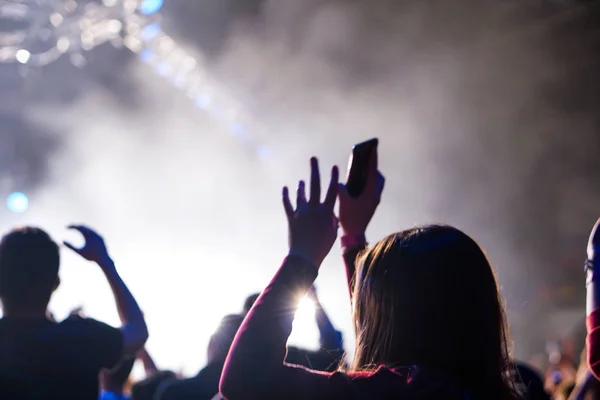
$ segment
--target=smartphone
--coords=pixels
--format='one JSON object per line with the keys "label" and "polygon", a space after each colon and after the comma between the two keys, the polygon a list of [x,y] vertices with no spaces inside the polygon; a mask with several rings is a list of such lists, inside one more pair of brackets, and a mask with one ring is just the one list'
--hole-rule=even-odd
{"label": "smartphone", "polygon": [[376,153],[378,145],[378,141],[377,137],[372,139],[355,145],[353,148],[349,163],[349,171],[346,184],[346,188],[350,196],[357,197],[361,195],[366,185],[368,177],[368,169],[370,160]]}

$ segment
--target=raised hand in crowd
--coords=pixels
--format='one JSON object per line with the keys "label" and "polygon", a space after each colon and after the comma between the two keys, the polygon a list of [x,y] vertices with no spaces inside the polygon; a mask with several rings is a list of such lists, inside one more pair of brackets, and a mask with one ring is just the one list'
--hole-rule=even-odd
{"label": "raised hand in crowd", "polygon": [[340,225],[344,235],[360,236],[364,236],[366,229],[372,218],[380,202],[385,183],[385,178],[378,169],[378,157],[377,152],[373,152],[369,160],[366,185],[364,189],[360,195],[356,197],[351,196],[348,192],[344,184],[339,183],[338,195],[339,197],[339,215]]}
{"label": "raised hand in crowd", "polygon": [[331,180],[324,201],[321,203],[321,186],[318,162],[316,158],[311,158],[311,167],[310,197],[307,201],[304,181],[299,181],[296,199],[296,208],[292,207],[287,186],[283,190],[283,203],[288,222],[290,255],[299,256],[312,264],[315,268],[319,268],[325,258],[330,251],[337,237],[338,221],[334,214],[334,210],[338,189],[339,172],[337,167],[333,167],[331,174]]}
{"label": "raised hand in crowd", "polygon": [[84,246],[80,248],[76,247],[68,242],[64,242],[64,245],[85,259],[96,263],[103,271],[113,293],[115,300],[119,316],[122,324],[121,329],[123,340],[123,356],[135,356],[138,351],[143,347],[148,337],[148,331],[143,314],[135,299],[123,281],[118,273],[114,263],[109,254],[103,238],[97,233],[88,227],[80,225],[72,225],[68,228],[80,232],[84,238],[85,242]]}
{"label": "raised hand in crowd", "polygon": [[84,246],[80,248],[78,248],[66,241],[63,242],[64,245],[88,261],[96,262],[102,268],[114,267],[103,238],[97,233],[88,227],[81,225],[70,225],[67,229],[75,230],[82,234],[85,241]]}
{"label": "raised hand in crowd", "polygon": [[48,317],[48,302],[59,285],[60,250],[57,244],[41,229],[29,227],[14,230],[5,235],[0,243],[0,298],[4,307],[4,316],[0,321],[0,372],[0,399],[31,399],[70,398],[84,400],[98,400],[99,376],[102,369],[111,369],[120,363],[125,354],[133,354],[145,343],[147,332],[143,317],[133,298],[118,275],[100,237],[88,228],[76,227],[86,237],[86,246],[80,249],[67,245],[86,258],[96,260],[101,266],[113,289],[123,320],[123,329],[119,330],[98,321],[77,315],[60,322]]}
{"label": "raised hand in crowd", "polygon": [[366,184],[364,189],[358,197],[352,197],[348,192],[344,184],[340,183],[338,191],[339,207],[339,220],[342,231],[341,243],[346,270],[348,285],[351,295],[353,288],[353,279],[355,271],[355,264],[357,255],[367,246],[366,235],[366,230],[380,202],[385,183],[385,178],[378,169],[378,157],[377,152],[373,152],[369,160]]}
{"label": "raised hand in crowd", "polygon": [[147,377],[151,376],[160,371],[155,362],[145,347],[138,351],[137,355],[137,359],[139,359],[142,363],[145,373]]}

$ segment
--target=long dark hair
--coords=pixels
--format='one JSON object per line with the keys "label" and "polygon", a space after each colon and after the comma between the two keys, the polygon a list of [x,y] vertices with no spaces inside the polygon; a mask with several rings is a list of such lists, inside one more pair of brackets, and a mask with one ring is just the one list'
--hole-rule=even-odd
{"label": "long dark hair", "polygon": [[440,225],[429,225],[414,228],[388,236],[363,253],[357,261],[357,272],[355,277],[353,310],[357,337],[354,363],[352,369],[356,371],[372,369],[381,366],[418,366],[445,374],[484,399],[519,399],[512,376],[511,349],[506,318],[494,273],[484,253],[475,241],[456,228]]}

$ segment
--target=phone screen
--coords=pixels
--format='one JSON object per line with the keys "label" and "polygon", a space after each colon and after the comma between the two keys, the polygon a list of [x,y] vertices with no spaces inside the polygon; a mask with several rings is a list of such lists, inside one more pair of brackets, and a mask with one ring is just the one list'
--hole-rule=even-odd
{"label": "phone screen", "polygon": [[375,138],[368,141],[358,144],[354,146],[350,160],[348,178],[346,183],[346,187],[350,196],[355,197],[360,196],[366,186],[368,175],[368,167],[371,158],[377,150],[378,143],[378,139]]}

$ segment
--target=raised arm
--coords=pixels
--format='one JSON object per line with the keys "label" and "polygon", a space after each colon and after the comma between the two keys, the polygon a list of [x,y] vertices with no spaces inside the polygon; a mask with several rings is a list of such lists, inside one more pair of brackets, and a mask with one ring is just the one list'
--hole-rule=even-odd
{"label": "raised arm", "polygon": [[310,200],[306,200],[304,182],[299,183],[297,198],[297,209],[292,208],[287,189],[283,191],[284,206],[288,219],[290,252],[270,283],[262,293],[246,317],[234,340],[225,364],[220,383],[221,393],[229,400],[256,398],[307,399],[332,398],[331,389],[332,375],[308,370],[284,364],[287,340],[291,332],[293,319],[299,301],[308,291],[317,276],[319,267],[331,248],[337,236],[337,222],[333,210],[337,192],[338,170],[334,167],[328,192],[324,203],[320,202],[320,181],[317,160],[311,159],[311,187]]}
{"label": "raised arm", "polygon": [[587,314],[587,328],[588,332],[587,343],[587,348],[589,365],[592,372],[596,378],[600,379],[600,272],[596,273],[595,269],[600,267],[600,218],[596,223],[591,233],[588,243],[587,249],[586,272],[587,298],[586,302]]}
{"label": "raised arm", "polygon": [[382,174],[378,171],[378,162],[377,153],[373,153],[368,166],[369,170],[367,176],[367,180],[364,191],[357,197],[350,196],[343,184],[339,184],[339,217],[342,230],[341,244],[348,285],[351,298],[353,291],[353,283],[356,266],[356,260],[359,253],[365,249],[367,245],[365,233],[368,226],[380,202],[385,183],[385,179]]}
{"label": "raised arm", "polygon": [[122,324],[121,329],[123,337],[123,356],[135,356],[138,351],[143,347],[148,337],[148,332],[144,317],[142,312],[133,296],[118,273],[114,263],[110,257],[102,237],[92,230],[84,226],[70,226],[69,228],[79,231],[83,236],[85,240],[85,245],[81,248],[77,248],[68,242],[64,242],[65,246],[69,248],[87,260],[92,261],[98,264],[103,272],[109,284],[116,302],[117,310]]}
{"label": "raised arm", "polygon": [[314,284],[310,289],[309,294],[315,305],[315,317],[320,335],[320,343],[321,347],[327,350],[341,350],[343,347],[342,332],[337,331],[334,326],[319,300]]}
{"label": "raised arm", "polygon": [[141,361],[147,378],[159,372],[159,370],[156,364],[153,359],[150,355],[145,347],[139,350],[137,354],[137,358]]}

